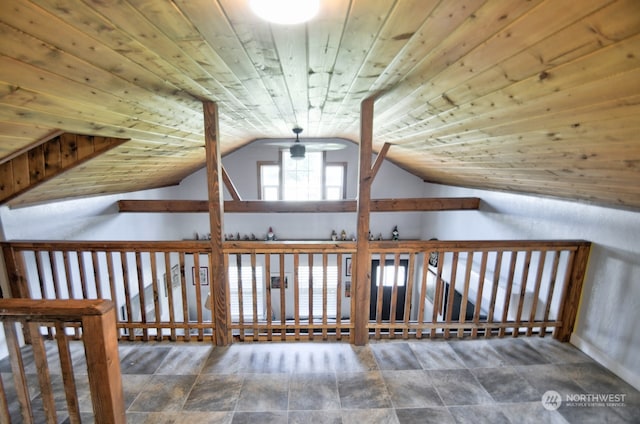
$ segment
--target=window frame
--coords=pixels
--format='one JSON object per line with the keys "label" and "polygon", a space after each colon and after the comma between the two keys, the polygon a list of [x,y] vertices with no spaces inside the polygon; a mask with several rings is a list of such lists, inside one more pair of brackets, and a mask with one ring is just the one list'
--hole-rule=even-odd
{"label": "window frame", "polygon": [[[288,154],[288,151],[284,150],[280,152],[280,153],[277,161],[257,161],[257,182],[258,200],[264,200],[262,176],[262,166],[278,166],[279,172],[278,201],[282,201],[283,199],[284,178],[283,161],[282,159],[284,154]],[[322,199],[317,201],[326,201],[328,198],[326,177],[327,175],[327,167],[332,166],[338,166],[343,168],[342,183],[342,187],[341,200],[345,200],[347,193],[347,166],[348,162],[328,162],[326,159],[326,152],[322,152],[322,170],[321,185]]]}

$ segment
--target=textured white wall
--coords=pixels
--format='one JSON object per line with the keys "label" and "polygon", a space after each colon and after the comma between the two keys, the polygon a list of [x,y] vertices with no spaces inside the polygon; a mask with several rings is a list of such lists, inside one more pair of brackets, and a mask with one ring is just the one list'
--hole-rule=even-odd
{"label": "textured white wall", "polygon": [[554,199],[426,184],[424,196],[474,196],[482,198],[480,211],[441,212],[423,214],[423,238],[458,239],[584,239],[593,243],[576,330],[571,342],[635,386],[640,389],[640,335],[636,327],[640,319],[640,213]]}

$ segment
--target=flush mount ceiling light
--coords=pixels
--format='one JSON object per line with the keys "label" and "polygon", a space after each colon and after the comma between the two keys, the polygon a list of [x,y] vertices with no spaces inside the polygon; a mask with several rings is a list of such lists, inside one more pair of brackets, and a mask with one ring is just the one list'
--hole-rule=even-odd
{"label": "flush mount ceiling light", "polygon": [[249,3],[253,12],[261,18],[269,22],[284,25],[290,25],[302,23],[308,21],[316,15],[319,9],[319,4],[320,0],[250,0]]}

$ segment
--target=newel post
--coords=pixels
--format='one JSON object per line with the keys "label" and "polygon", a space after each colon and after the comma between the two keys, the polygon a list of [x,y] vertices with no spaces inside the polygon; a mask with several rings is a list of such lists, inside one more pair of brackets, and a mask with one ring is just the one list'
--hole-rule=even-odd
{"label": "newel post", "polygon": [[210,265],[212,280],[211,285],[212,311],[215,328],[215,343],[219,346],[228,345],[230,341],[229,326],[229,314],[228,310],[226,272],[224,264],[223,239],[222,233],[224,209],[224,196],[222,188],[223,182],[218,120],[218,111],[216,103],[207,101],[203,101],[206,158],[208,190],[208,205],[210,221],[211,245]]}
{"label": "newel post", "polygon": [[563,342],[568,342],[574,329],[579,309],[583,286],[589,259],[591,243],[585,242],[579,246],[575,254],[571,265],[570,274],[561,303],[558,319],[563,324],[554,330],[554,338]]}
{"label": "newel post", "polygon": [[373,177],[371,164],[372,158],[373,116],[375,98],[366,98],[361,105],[360,129],[361,135],[359,146],[359,179],[357,206],[357,231],[356,256],[354,262],[355,270],[354,293],[355,311],[353,315],[354,323],[354,330],[353,343],[357,345],[365,345],[368,341],[369,336],[368,332],[371,267],[368,234],[370,227],[371,188]]}

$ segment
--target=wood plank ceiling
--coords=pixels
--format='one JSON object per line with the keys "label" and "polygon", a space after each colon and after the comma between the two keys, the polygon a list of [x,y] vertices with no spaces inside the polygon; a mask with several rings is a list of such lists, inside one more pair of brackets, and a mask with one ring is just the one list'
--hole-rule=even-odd
{"label": "wood plank ceiling", "polygon": [[257,138],[288,137],[294,124],[302,126],[306,137],[340,137],[358,141],[360,101],[373,94],[381,93],[375,109],[374,150],[392,142],[387,158],[429,182],[546,195],[640,210],[640,2],[636,0],[322,0],[320,15],[308,24],[288,27],[262,23],[248,9],[247,0],[3,0],[0,4],[0,158],[9,158],[59,132],[131,139],[12,200],[13,206],[73,197],[125,192],[174,184],[204,165],[202,99],[214,101],[219,104],[222,150],[225,154]]}

